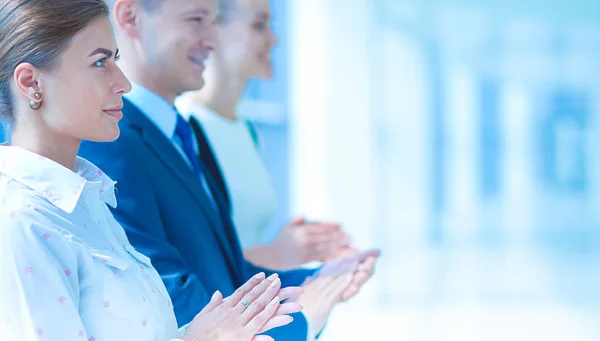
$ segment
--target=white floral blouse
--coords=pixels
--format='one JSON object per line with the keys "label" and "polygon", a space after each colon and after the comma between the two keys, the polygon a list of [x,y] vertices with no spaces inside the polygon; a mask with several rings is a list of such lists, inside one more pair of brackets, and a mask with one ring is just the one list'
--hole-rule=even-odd
{"label": "white floral blouse", "polygon": [[169,296],[160,278],[147,257],[139,253],[130,245],[122,227],[114,219],[106,204],[114,207],[116,203],[114,182],[93,164],[81,158],[77,158],[74,172],[46,158],[14,146],[0,146],[0,340],[115,341],[125,340],[146,341],[166,341],[180,336]]}

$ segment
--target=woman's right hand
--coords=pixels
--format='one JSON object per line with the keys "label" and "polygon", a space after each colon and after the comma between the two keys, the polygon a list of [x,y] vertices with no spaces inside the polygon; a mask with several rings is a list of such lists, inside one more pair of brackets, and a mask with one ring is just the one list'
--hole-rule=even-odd
{"label": "woman's right hand", "polygon": [[351,283],[353,277],[353,273],[357,266],[356,262],[352,260],[344,260],[339,262],[339,266],[334,269],[327,275],[314,278],[309,278],[302,286],[304,293],[302,296],[295,300],[303,306],[303,313],[311,323],[315,331],[319,332],[324,328],[325,324],[334,308],[342,299],[342,295]]}
{"label": "woman's right hand", "polygon": [[[287,314],[298,312],[303,308],[296,302],[280,304],[281,300],[295,297],[304,292],[299,288],[291,287],[280,290],[281,282],[276,273],[265,280],[265,273],[260,273],[252,278],[228,297],[224,299],[219,291],[214,294],[210,302],[194,319],[186,331],[191,335],[195,335],[203,341],[268,341],[273,339],[268,336],[257,336],[256,334],[291,323],[293,318]],[[197,340],[188,336],[189,340]]]}
{"label": "woman's right hand", "polygon": [[324,262],[328,260],[335,259],[345,255],[350,247],[351,237],[344,232],[339,224],[318,222],[307,222],[304,217],[299,217],[294,219],[280,231],[279,235],[272,245],[282,268],[286,268],[295,267],[311,261],[319,261]]}

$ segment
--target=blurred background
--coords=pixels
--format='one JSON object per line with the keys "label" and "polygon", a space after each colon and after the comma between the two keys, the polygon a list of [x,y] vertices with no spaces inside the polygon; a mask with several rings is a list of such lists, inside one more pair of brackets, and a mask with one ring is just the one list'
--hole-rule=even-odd
{"label": "blurred background", "polygon": [[270,239],[289,216],[304,213],[312,218],[341,221],[360,247],[382,247],[383,253],[376,276],[356,299],[336,310],[321,341],[363,340],[460,341],[491,340],[600,341],[600,0],[478,0],[272,0],[274,28],[281,41],[274,53],[276,81],[255,81],[248,87],[241,111],[257,124],[265,157],[280,197],[280,213],[272,225]]}
{"label": "blurred background", "polygon": [[583,341],[600,340],[600,1],[594,0],[492,0],[272,0],[275,30],[281,41],[275,52],[276,82],[254,82],[248,89],[243,112],[259,125],[265,155],[281,199],[282,209],[271,230],[275,231],[291,215],[305,213],[314,218],[342,221],[360,247],[380,246],[384,252],[375,278],[356,300],[337,310],[323,336],[322,341],[363,340],[574,340]]}

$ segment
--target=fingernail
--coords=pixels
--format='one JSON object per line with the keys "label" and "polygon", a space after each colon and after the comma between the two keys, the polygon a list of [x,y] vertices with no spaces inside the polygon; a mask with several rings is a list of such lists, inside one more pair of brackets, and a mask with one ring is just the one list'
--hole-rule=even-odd
{"label": "fingernail", "polygon": [[277,277],[278,279],[278,275],[279,274],[275,273],[273,274],[267,278],[270,281],[272,281],[276,279]]}
{"label": "fingernail", "polygon": [[254,276],[254,278],[259,279],[263,279],[265,277],[265,273],[263,272],[261,272]]}
{"label": "fingernail", "polygon": [[280,279],[278,278],[277,278],[271,283],[271,287],[275,287],[276,286],[280,283]]}
{"label": "fingernail", "polygon": [[294,318],[291,316],[289,316],[289,321],[290,323],[294,321]]}
{"label": "fingernail", "polygon": [[280,300],[279,296],[277,296],[269,303],[272,305],[273,305],[277,304]]}
{"label": "fingernail", "polygon": [[212,299],[216,298],[219,294],[221,294],[219,290],[218,290],[213,294]]}

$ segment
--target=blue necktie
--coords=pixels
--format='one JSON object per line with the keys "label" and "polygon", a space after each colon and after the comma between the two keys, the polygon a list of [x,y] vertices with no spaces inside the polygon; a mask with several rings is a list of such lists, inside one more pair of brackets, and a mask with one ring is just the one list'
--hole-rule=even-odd
{"label": "blue necktie", "polygon": [[202,174],[199,162],[199,158],[193,146],[193,133],[192,129],[187,121],[179,114],[177,114],[177,118],[175,134],[178,136],[181,142],[183,150],[191,164],[195,173],[199,176],[202,176]]}
{"label": "blue necktie", "polygon": [[213,208],[218,212],[220,211],[216,203],[210,188],[202,171],[198,155],[194,147],[193,131],[189,123],[178,113],[176,125],[175,134],[180,140],[182,148],[194,171],[199,178]]}

